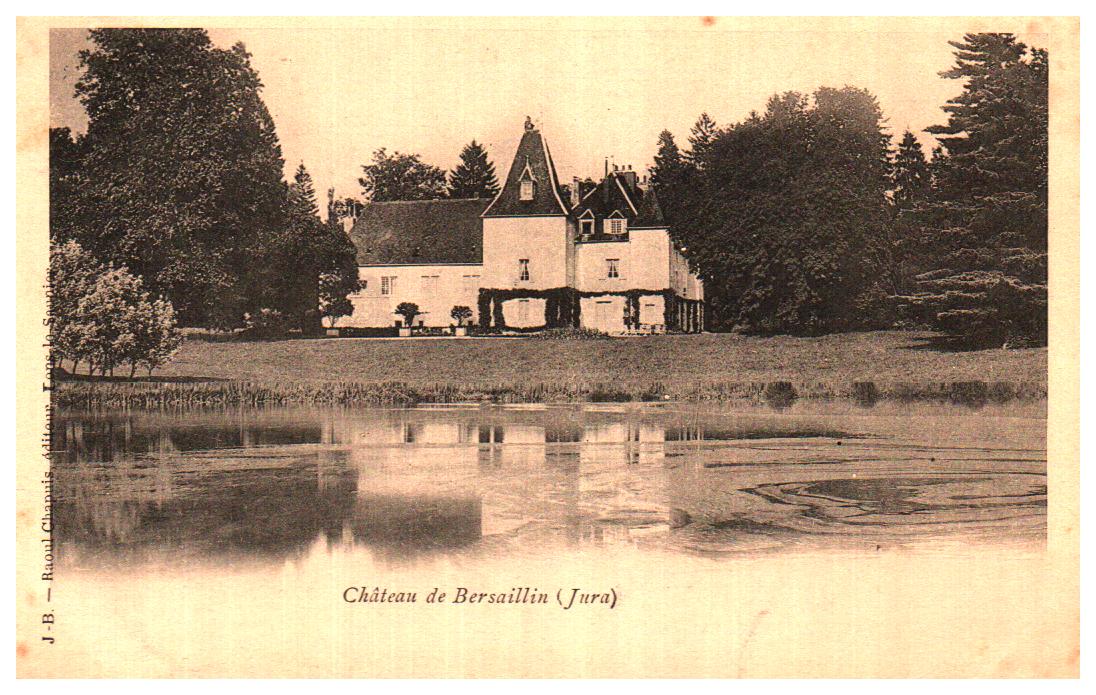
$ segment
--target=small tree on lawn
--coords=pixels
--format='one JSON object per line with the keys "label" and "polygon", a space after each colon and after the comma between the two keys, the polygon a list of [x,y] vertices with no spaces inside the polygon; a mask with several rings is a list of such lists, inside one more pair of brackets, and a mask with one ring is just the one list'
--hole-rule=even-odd
{"label": "small tree on lawn", "polygon": [[93,370],[98,369],[102,375],[112,374],[115,367],[125,362],[133,360],[137,350],[139,328],[149,305],[147,294],[143,289],[140,279],[133,276],[124,268],[110,268],[98,277],[92,290],[79,301],[78,313],[82,323],[86,324],[87,330],[83,333],[85,340],[80,353],[88,359]]}
{"label": "small tree on lawn", "polygon": [[418,305],[411,302],[401,302],[396,308],[395,313],[403,317],[405,326],[410,327],[414,326],[414,319],[421,313]]}
{"label": "small tree on lawn", "polygon": [[88,327],[79,313],[80,299],[90,294],[103,267],[74,240],[51,247],[49,273],[50,286],[49,313],[51,356],[56,364],[67,358],[73,361],[73,373],[78,367],[80,362],[87,357],[84,351],[88,338]]}
{"label": "small tree on lawn", "polygon": [[474,315],[470,307],[461,305],[457,305],[452,308],[451,313],[451,317],[456,321],[458,326],[462,326],[465,320],[469,320]]}
{"label": "small tree on lawn", "polygon": [[356,292],[360,290],[360,284],[355,281],[354,286],[349,286],[344,275],[333,271],[321,273],[319,280],[319,289],[320,311],[321,317],[328,321],[328,327],[333,327],[338,318],[352,315],[354,307],[347,295],[347,291]]}
{"label": "small tree on lawn", "polygon": [[144,366],[150,378],[154,369],[164,364],[174,356],[181,344],[183,338],[176,325],[175,311],[170,302],[161,298],[151,302],[145,302],[139,307],[135,349],[129,360],[131,368],[130,373],[131,379],[138,366]]}

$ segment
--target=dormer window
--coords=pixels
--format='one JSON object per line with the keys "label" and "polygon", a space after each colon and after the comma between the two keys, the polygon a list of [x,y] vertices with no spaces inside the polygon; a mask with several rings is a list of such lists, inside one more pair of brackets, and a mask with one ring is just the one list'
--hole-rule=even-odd
{"label": "dormer window", "polygon": [[594,219],[581,219],[580,222],[580,231],[581,235],[585,236],[589,236],[593,235],[594,231]]}
{"label": "dormer window", "polygon": [[611,236],[621,236],[625,234],[627,221],[624,215],[619,210],[614,210],[604,221],[604,233]]}
{"label": "dormer window", "polygon": [[526,157],[525,166],[519,179],[519,197],[521,201],[530,201],[534,200],[536,179],[533,175],[530,162],[528,157]]}

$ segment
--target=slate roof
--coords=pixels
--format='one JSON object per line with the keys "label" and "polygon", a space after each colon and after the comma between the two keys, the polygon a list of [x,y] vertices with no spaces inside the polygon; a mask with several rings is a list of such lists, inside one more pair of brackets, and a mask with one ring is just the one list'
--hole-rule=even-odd
{"label": "slate roof", "polygon": [[602,221],[617,211],[626,218],[630,228],[663,227],[665,223],[658,201],[653,189],[644,190],[628,182],[627,178],[619,172],[610,172],[595,188],[584,196],[572,212],[576,219],[589,218],[591,213],[595,220],[595,233],[602,234]]}
{"label": "slate roof", "polygon": [[[508,174],[499,194],[483,214],[484,217],[568,215],[568,209],[562,195],[550,153],[542,134],[527,120],[524,132]],[[527,201],[520,200],[520,182],[527,167],[535,183],[533,200]]]}
{"label": "slate roof", "polygon": [[482,214],[491,200],[485,199],[448,199],[421,201],[397,201],[366,204],[349,234],[355,246],[358,265],[441,264],[448,263],[482,263]]}

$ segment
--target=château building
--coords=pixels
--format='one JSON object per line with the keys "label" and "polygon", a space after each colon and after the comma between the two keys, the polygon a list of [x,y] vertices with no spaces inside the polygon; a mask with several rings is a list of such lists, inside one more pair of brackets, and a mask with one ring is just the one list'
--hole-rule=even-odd
{"label": "ch\u00e2teau building", "polygon": [[381,202],[364,205],[351,229],[363,289],[351,297],[355,312],[335,322],[339,329],[375,329],[399,326],[403,320],[393,312],[401,302],[413,302],[421,308],[415,324],[427,327],[446,327],[455,323],[450,315],[454,306],[468,306],[473,312],[472,322],[482,328],[525,331],[557,327],[587,327],[615,334],[634,332],[700,332],[704,326],[703,286],[672,239],[655,194],[630,168],[607,170],[600,183],[575,181],[568,188],[560,185],[546,140],[529,119],[500,193],[493,199],[477,199]]}

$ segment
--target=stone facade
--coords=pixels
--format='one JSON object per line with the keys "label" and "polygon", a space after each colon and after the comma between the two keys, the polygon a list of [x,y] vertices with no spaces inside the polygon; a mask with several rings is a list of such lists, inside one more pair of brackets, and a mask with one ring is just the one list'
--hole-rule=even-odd
{"label": "stone facade", "polygon": [[415,322],[424,327],[452,326],[451,307],[467,305],[473,310],[472,323],[487,331],[530,331],[558,327],[586,327],[612,333],[701,332],[704,326],[703,286],[672,239],[655,194],[629,170],[607,171],[601,183],[575,181],[568,191],[558,183],[548,144],[529,120],[500,193],[491,201],[423,201],[412,203],[380,203],[367,205],[352,229],[365,288],[352,299],[355,314],[338,320],[338,328],[391,328],[400,320],[393,312],[400,302],[415,302],[423,313]]}

